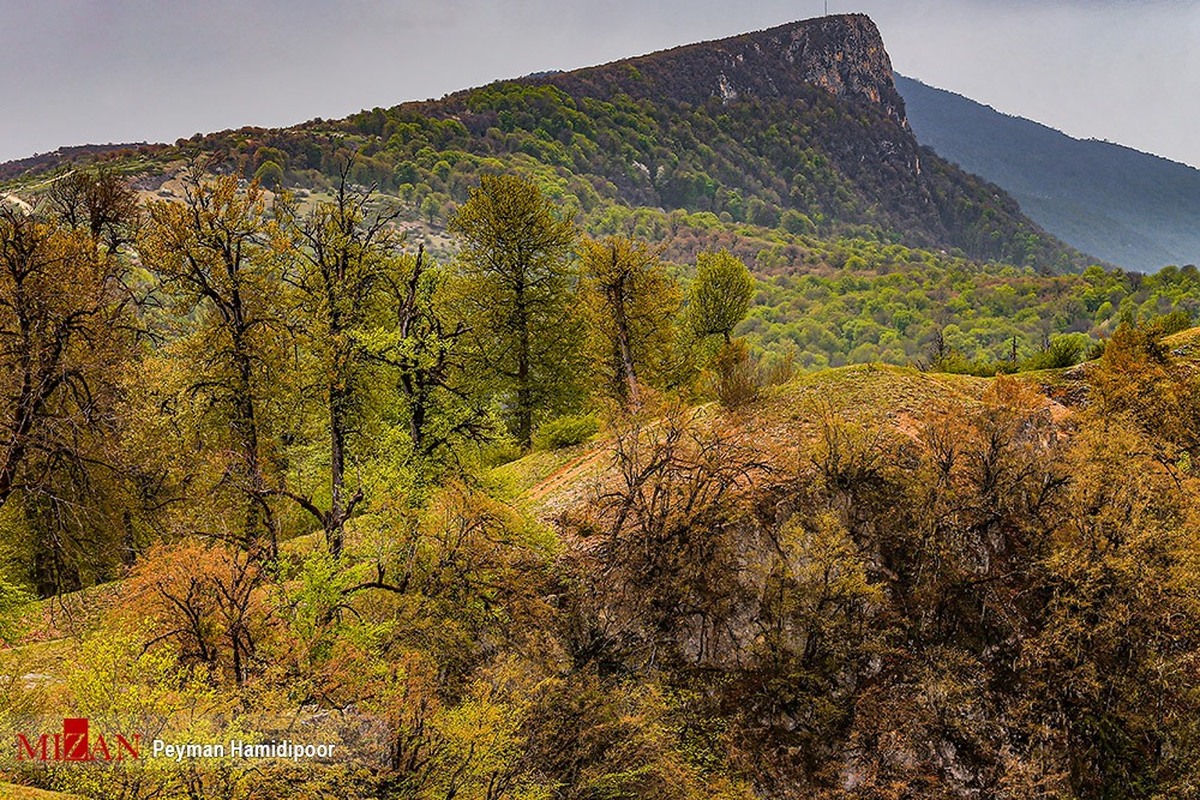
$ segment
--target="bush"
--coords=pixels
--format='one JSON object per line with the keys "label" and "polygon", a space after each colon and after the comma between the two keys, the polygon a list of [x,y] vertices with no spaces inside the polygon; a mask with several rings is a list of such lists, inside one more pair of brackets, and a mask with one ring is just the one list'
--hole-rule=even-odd
{"label": "bush", "polygon": [[757,367],[751,358],[749,348],[743,339],[736,339],[723,347],[713,362],[713,391],[721,405],[728,409],[734,409],[752,402],[758,398],[759,388]]}
{"label": "bush", "polygon": [[1080,334],[1071,334],[1052,338],[1047,349],[1035,354],[1026,360],[1022,365],[1022,370],[1058,369],[1071,367],[1083,360],[1090,342],[1086,335]]}
{"label": "bush", "polygon": [[560,417],[545,424],[540,427],[535,438],[535,448],[541,450],[552,450],[583,443],[596,434],[599,429],[599,423],[593,415],[580,415]]}

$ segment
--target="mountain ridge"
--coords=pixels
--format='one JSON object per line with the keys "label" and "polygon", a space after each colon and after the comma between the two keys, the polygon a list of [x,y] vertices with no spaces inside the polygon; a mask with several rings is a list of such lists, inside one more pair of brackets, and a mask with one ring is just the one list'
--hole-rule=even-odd
{"label": "mountain ridge", "polygon": [[909,126],[882,36],[868,16],[837,14],[571,71],[498,82],[429,100],[371,109],[334,122],[318,119],[283,129],[247,128],[178,140],[173,148],[126,160],[127,170],[152,192],[171,177],[171,162],[197,158],[250,178],[301,188],[326,185],[346,158],[353,159],[353,180],[400,196],[432,223],[447,219],[483,173],[517,169],[533,174],[593,232],[604,231],[606,208],[712,213],[723,226],[747,225],[821,237],[860,236],[1055,272],[1080,270],[1093,260],[1059,242],[1026,217],[1004,191],[922,152]]}
{"label": "mountain ridge", "polygon": [[1164,266],[1200,263],[1200,236],[1193,223],[1200,214],[1200,169],[1118,144],[1092,139],[1078,139],[1035,121],[1004,113],[963,95],[934,87],[898,74],[895,81],[905,99],[910,123],[920,141],[964,169],[1005,187],[1030,217],[1068,243],[1112,263],[1148,273]]}

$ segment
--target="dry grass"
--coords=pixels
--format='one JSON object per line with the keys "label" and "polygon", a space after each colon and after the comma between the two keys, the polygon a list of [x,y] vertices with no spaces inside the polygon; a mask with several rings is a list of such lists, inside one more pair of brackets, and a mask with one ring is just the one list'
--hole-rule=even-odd
{"label": "dry grass", "polygon": [[78,796],[65,794],[5,783],[0,783],[0,800],[79,800]]}

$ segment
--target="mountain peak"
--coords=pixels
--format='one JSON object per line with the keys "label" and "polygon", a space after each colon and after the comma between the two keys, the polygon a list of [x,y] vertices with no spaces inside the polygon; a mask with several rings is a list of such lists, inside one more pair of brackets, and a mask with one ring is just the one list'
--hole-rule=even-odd
{"label": "mountain peak", "polygon": [[[803,20],[760,31],[680,47],[549,77],[549,81],[572,93],[583,91],[592,95],[619,90],[635,96],[662,96],[697,105],[717,96],[727,103],[739,98],[792,99],[802,97],[815,86],[843,100],[878,105],[890,119],[907,128],[903,100],[895,87],[891,62],[876,24],[865,14],[842,14]],[[623,79],[613,80],[618,67],[626,73]]]}

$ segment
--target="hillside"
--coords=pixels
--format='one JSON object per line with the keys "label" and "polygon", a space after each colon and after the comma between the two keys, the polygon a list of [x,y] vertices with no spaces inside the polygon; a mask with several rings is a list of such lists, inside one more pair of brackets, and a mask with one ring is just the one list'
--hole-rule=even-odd
{"label": "hillside", "polygon": [[[983,379],[874,366],[828,370],[799,378],[736,410],[668,404],[641,416],[615,417],[594,441],[524,457],[479,475],[502,502],[465,498],[452,483],[429,507],[434,525],[451,525],[414,550],[374,538],[375,511],[355,526],[344,558],[332,566],[315,543],[286,548],[279,575],[256,587],[248,626],[260,648],[251,678],[235,687],[219,655],[198,682],[186,666],[199,658],[174,631],[143,649],[136,631],[186,616],[153,600],[157,591],[210,620],[221,648],[222,612],[201,602],[206,580],[227,586],[219,549],[184,543],[154,551],[127,579],[104,588],[117,604],[72,597],[31,607],[25,645],[0,652],[0,673],[25,675],[0,703],[40,703],[45,711],[110,704],[126,725],[149,726],[171,742],[273,724],[264,711],[291,690],[328,696],[326,711],[282,709],[302,722],[286,736],[335,736],[350,754],[333,763],[150,762],[128,770],[0,764],[0,775],[95,798],[183,797],[204,787],[279,799],[303,790],[349,798],[533,797],[699,800],[1033,797],[1050,787],[1061,797],[1136,796],[1146,786],[1177,797],[1197,774],[1187,730],[1196,707],[1190,657],[1200,646],[1200,611],[1187,587],[1196,563],[1196,541],[1184,526],[1198,499],[1195,470],[1172,465],[1195,447],[1194,431],[1157,422],[1196,413],[1194,344],[1200,328],[1169,336],[1166,361],[1137,331],[1125,331],[1101,360],[1055,380],[1075,386],[1066,405],[1047,397],[1037,379]],[[375,741],[402,734],[407,747],[430,749],[429,761],[414,763],[378,753]],[[118,681],[142,688],[108,697],[109,684],[88,678],[97,664],[128,671]],[[398,596],[385,577],[407,560],[416,583]],[[67,632],[54,618],[79,605],[94,609]],[[1113,740],[1098,748],[1089,736],[1099,715]],[[464,686],[430,672],[436,666],[471,676]],[[12,787],[12,797],[65,796]],[[523,789],[490,794],[501,779]],[[504,614],[479,613],[498,601]]]}
{"label": "hillside", "polygon": [[1023,212],[1060,239],[1109,263],[1148,273],[1165,266],[1200,263],[1200,234],[1194,221],[1200,216],[1200,170],[1108,142],[1078,140],[1038,123],[1005,114],[954,93],[930,87],[914,79],[896,75],[896,85],[903,96],[910,123],[919,141],[950,161],[1001,186],[1018,201]]}
{"label": "hillside", "polygon": [[702,43],[568,73],[532,76],[457,93],[440,100],[373,109],[340,121],[316,120],[284,130],[244,129],[179,141],[175,148],[113,156],[146,189],[156,191],[185,158],[215,159],[225,168],[275,184],[319,189],[327,185],[342,152],[356,151],[354,178],[396,194],[431,224],[445,220],[482,173],[516,168],[536,175],[552,194],[575,209],[588,229],[600,232],[622,218],[624,209],[651,208],[711,213],[730,228],[738,224],[830,237],[855,234],[915,246],[958,251],[974,259],[1006,262],[1050,273],[1081,269],[1090,262],[1031,223],[1005,193],[929,154],[921,154],[907,123],[880,32],[865,15],[842,15],[815,19],[713,42]]}

